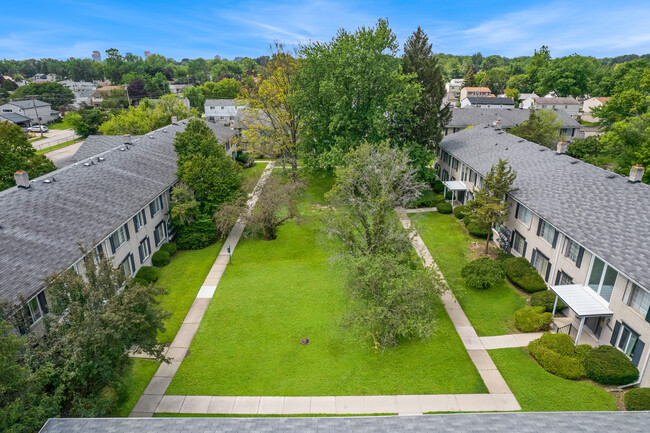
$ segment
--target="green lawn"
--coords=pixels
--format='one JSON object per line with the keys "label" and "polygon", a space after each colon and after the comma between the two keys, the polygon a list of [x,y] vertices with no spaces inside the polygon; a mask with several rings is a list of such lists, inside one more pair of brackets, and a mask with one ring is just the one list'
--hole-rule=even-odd
{"label": "green lawn", "polygon": [[320,204],[325,204],[326,202],[324,196],[332,187],[336,178],[332,172],[328,172],[326,173],[317,173],[309,174],[307,177],[309,184],[307,190],[307,195],[310,201]]}
{"label": "green lawn", "polygon": [[[320,243],[316,212],[313,208],[303,224],[288,223],[280,227],[276,241],[245,239],[240,242],[211,302],[190,348],[190,354],[183,362],[167,392],[171,395],[243,395],[296,396],[400,394],[483,393],[487,391],[440,301],[431,306],[439,312],[435,333],[430,339],[403,343],[397,348],[390,348],[382,352],[375,352],[370,338],[342,325],[348,303],[341,280]],[[315,182],[310,191],[322,197],[324,186]],[[309,345],[300,345],[300,338],[311,339]]]}
{"label": "green lawn", "polygon": [[59,149],[66,147],[83,140],[83,138],[75,138],[77,139],[70,140],[53,146],[38,150],[35,153],[38,155],[42,154]]}
{"label": "green lawn", "polygon": [[243,169],[243,173],[245,174],[246,178],[253,179],[259,179],[259,178],[266,167],[268,163],[254,163],[254,166],[249,168]]}
{"label": "green lawn", "polygon": [[60,121],[62,122],[55,123],[48,125],[47,124],[48,129],[55,130],[64,130],[71,129],[73,128],[64,121]]}
{"label": "green lawn", "polygon": [[111,410],[108,416],[113,417],[127,417],[130,413],[157,370],[160,364],[158,361],[136,358],[131,358],[132,363],[128,373],[124,379],[126,397],[124,401],[118,402],[119,404]]}
{"label": "green lawn", "polygon": [[561,378],[545,371],[523,348],[508,348],[488,351],[490,355],[520,404],[523,411],[594,411],[617,410],[615,398],[602,388],[585,381],[573,381]]}
{"label": "green lawn", "polygon": [[160,277],[155,284],[166,289],[168,293],[161,298],[161,306],[166,310],[172,312],[172,316],[165,323],[166,331],[159,335],[159,341],[166,343],[171,342],[174,338],[193,302],[210,269],[214,263],[224,242],[220,241],[208,247],[200,250],[192,250],[178,251],[172,258],[168,265],[160,269]]}
{"label": "green lawn", "polygon": [[469,261],[470,253],[467,247],[474,240],[467,233],[463,223],[452,215],[443,215],[436,212],[409,215],[463,309],[479,336],[501,335],[519,332],[514,328],[514,312],[526,305],[526,298],[505,281],[485,291],[481,291],[467,288],[461,275],[462,267]]}

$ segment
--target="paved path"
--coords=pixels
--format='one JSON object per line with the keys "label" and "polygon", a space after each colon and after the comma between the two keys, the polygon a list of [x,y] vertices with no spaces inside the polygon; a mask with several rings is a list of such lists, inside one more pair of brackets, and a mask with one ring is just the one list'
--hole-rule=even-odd
{"label": "paved path", "polygon": [[534,333],[529,333],[495,336],[479,337],[480,341],[484,348],[488,350],[504,348],[525,347],[532,341],[541,337],[543,333],[541,332],[536,332]]}
{"label": "paved path", "polygon": [[[46,133],[44,133],[44,139],[30,142],[35,150],[39,150],[54,146],[61,143],[80,137],[71,129],[67,130],[50,130]],[[40,132],[37,136],[40,137]]]}
{"label": "paved path", "polygon": [[274,163],[270,162],[266,167],[256,185],[247,202],[245,210],[235,223],[218,256],[207,276],[182,324],[173,341],[166,351],[166,356],[170,358],[170,364],[162,363],[138,401],[130,415],[138,417],[147,416],[152,416],[160,404],[167,389],[184,358],[219,282],[229,262],[228,248],[233,252],[244,230],[248,216],[255,205],[262,190],[263,186],[273,170]]}
{"label": "paved path", "polygon": [[62,148],[48,152],[47,151],[44,155],[54,163],[57,168],[61,168],[76,162],[71,159],[84,142],[81,141]]}

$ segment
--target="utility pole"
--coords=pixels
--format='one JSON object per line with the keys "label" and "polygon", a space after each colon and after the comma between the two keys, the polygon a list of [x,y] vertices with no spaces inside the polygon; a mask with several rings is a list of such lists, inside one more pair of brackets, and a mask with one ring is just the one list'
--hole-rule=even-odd
{"label": "utility pole", "polygon": [[39,123],[39,131],[41,135],[42,138],[43,136],[42,126],[41,122],[35,103],[35,98],[33,94],[31,97],[33,105],[33,109],[34,107],[36,117]]}

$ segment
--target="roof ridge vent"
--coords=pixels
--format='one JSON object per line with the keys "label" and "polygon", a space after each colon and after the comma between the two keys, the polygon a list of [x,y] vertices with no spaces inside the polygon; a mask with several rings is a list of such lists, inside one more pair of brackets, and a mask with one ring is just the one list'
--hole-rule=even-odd
{"label": "roof ridge vent", "polygon": [[576,159],[575,159],[571,161],[570,164],[574,165],[578,163],[580,161]]}
{"label": "roof ridge vent", "polygon": [[518,139],[517,142],[523,142],[526,140],[522,139]]}
{"label": "roof ridge vent", "polygon": [[541,152],[543,152],[547,150],[547,148],[542,148],[538,150]]}
{"label": "roof ridge vent", "polygon": [[616,174],[612,173],[608,174],[605,176],[609,179],[613,179],[617,177]]}

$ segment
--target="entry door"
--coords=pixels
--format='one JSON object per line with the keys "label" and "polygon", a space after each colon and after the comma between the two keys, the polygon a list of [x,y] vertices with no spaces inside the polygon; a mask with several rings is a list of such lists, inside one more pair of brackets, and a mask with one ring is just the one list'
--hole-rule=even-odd
{"label": "entry door", "polygon": [[605,321],[605,317],[589,317],[585,319],[585,324],[595,336],[599,339]]}

